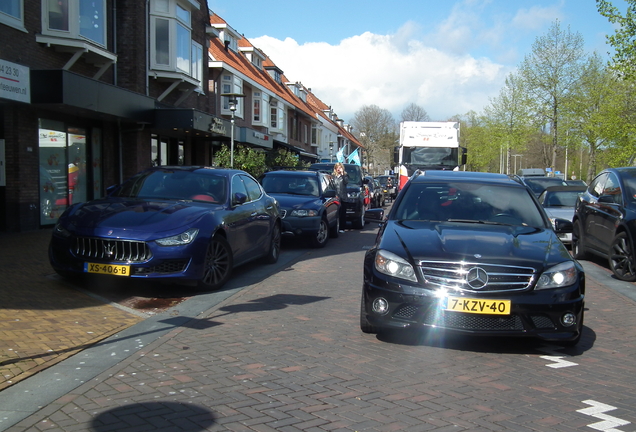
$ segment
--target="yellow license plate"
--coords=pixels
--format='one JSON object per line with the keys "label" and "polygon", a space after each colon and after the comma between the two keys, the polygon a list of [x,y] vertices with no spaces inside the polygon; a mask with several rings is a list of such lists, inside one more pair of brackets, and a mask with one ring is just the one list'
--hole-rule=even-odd
{"label": "yellow license plate", "polygon": [[444,305],[444,309],[448,311],[462,312],[467,313],[482,314],[509,315],[511,308],[511,300],[505,300],[476,299],[460,297],[446,297]]}
{"label": "yellow license plate", "polygon": [[100,263],[84,263],[84,271],[88,273],[105,274],[120,276],[130,276],[130,266],[126,265],[98,264]]}

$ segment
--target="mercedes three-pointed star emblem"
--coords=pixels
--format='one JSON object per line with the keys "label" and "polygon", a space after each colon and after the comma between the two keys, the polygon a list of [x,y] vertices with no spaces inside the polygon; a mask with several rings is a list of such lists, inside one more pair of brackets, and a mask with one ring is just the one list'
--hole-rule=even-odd
{"label": "mercedes three-pointed star emblem", "polygon": [[466,281],[469,286],[475,290],[479,290],[485,287],[488,283],[488,274],[483,268],[479,267],[473,267],[467,272],[466,277]]}

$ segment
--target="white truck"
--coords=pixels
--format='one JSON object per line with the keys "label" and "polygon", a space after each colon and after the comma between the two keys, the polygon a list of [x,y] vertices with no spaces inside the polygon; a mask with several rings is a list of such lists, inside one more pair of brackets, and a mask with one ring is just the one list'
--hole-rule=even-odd
{"label": "white truck", "polygon": [[460,146],[459,142],[460,132],[460,122],[423,122],[405,121],[400,123],[399,146],[395,148],[394,158],[397,166],[396,170],[399,175],[399,188],[401,189],[415,170],[459,170],[459,166],[466,164],[466,148]]}

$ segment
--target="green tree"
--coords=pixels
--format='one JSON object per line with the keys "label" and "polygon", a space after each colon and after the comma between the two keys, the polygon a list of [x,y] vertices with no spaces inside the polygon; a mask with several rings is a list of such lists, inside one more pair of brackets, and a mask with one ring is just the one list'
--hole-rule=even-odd
{"label": "green tree", "polygon": [[566,104],[569,97],[580,81],[586,57],[584,51],[584,40],[580,33],[572,33],[569,27],[563,31],[558,20],[553,23],[546,35],[537,38],[532,47],[532,52],[524,58],[519,70],[525,86],[535,106],[536,118],[547,128],[551,138],[546,152],[550,157],[549,166],[555,168],[559,146],[559,123],[563,115],[562,109]]}
{"label": "green tree", "polygon": [[496,172],[499,168],[498,157],[499,148],[493,144],[491,133],[489,131],[486,118],[473,110],[463,115],[456,116],[452,121],[460,121],[460,146],[467,148],[467,163],[465,169],[469,171]]}
{"label": "green tree", "polygon": [[579,149],[570,144],[579,142],[587,148],[589,157],[586,172],[581,173],[589,182],[597,172],[597,155],[599,150],[607,151],[612,147],[614,142],[623,135],[624,123],[621,116],[623,109],[622,99],[624,95],[614,74],[605,67],[600,57],[596,54],[590,57],[583,70],[582,78],[577,86],[573,91],[572,97],[568,102],[567,108],[572,114],[566,138],[566,145],[570,145],[568,149],[574,152]]}
{"label": "green tree", "polygon": [[301,161],[299,157],[296,153],[289,151],[285,149],[277,149],[276,151],[270,152],[267,158],[267,164],[269,169],[301,169],[308,168],[310,164],[305,162]]}
{"label": "green tree", "polygon": [[380,108],[376,105],[366,105],[356,112],[351,124],[365,148],[367,155],[367,160],[365,166],[373,165],[374,171],[378,173],[393,166],[393,148],[396,144],[397,132],[397,126],[392,114],[388,110]]}
{"label": "green tree", "polygon": [[[234,151],[234,168],[242,170],[257,178],[267,171],[265,153],[256,151],[250,147],[246,147],[241,145],[236,145]],[[229,147],[224,145],[215,155],[215,164],[220,167],[229,167],[231,159],[231,151]]]}
{"label": "green tree", "polygon": [[624,0],[628,5],[624,16],[609,0],[596,0],[597,8],[600,14],[608,19],[611,23],[616,25],[615,34],[607,36],[608,43],[613,47],[615,51],[612,57],[612,66],[618,72],[621,77],[632,80],[636,77],[636,0]]}
{"label": "green tree", "polygon": [[494,148],[490,150],[498,150],[500,163],[499,172],[509,174],[513,172],[515,164],[512,160],[513,155],[522,154],[526,149],[526,144],[530,135],[534,131],[525,82],[517,75],[511,74],[505,79],[505,84],[497,97],[491,99],[490,104],[485,108],[486,124]]}

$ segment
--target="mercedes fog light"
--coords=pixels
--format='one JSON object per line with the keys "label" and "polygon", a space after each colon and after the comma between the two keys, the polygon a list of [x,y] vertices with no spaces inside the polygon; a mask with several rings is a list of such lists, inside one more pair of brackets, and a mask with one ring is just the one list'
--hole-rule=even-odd
{"label": "mercedes fog light", "polygon": [[383,315],[387,313],[389,309],[389,306],[388,301],[383,298],[377,298],[373,301],[372,308],[373,312]]}
{"label": "mercedes fog light", "polygon": [[576,324],[576,318],[575,314],[571,313],[567,313],[562,316],[561,321],[564,326],[568,327],[573,325]]}

